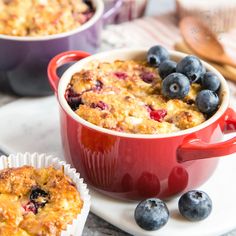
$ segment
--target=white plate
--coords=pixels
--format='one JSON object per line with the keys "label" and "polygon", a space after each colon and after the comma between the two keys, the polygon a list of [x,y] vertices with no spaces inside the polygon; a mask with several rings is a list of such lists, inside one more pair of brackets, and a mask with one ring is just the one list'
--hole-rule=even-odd
{"label": "white plate", "polygon": [[[132,234],[140,236],[152,236],[156,235],[163,236],[213,236],[220,235],[229,231],[236,227],[236,189],[235,185],[236,175],[236,155],[229,157],[223,157],[213,177],[203,186],[199,189],[206,191],[211,196],[213,203],[213,210],[211,215],[204,221],[197,223],[189,222],[180,217],[177,208],[177,198],[168,202],[167,203],[171,214],[170,219],[167,225],[158,231],[154,232],[148,232],[141,229],[136,225],[133,216],[135,207],[137,203],[124,202],[112,199],[91,190],[92,200],[92,212],[118,227]],[[0,148],[8,152],[43,152],[52,153],[61,157],[63,156],[62,153],[59,128],[58,111],[57,104],[54,97],[31,99],[22,99],[0,108]]]}

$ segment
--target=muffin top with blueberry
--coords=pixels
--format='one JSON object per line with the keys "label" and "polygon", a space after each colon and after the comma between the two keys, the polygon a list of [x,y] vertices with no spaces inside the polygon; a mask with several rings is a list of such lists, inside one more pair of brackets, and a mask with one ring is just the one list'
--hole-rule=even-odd
{"label": "muffin top with blueberry", "polygon": [[160,46],[153,46],[147,53],[147,61],[126,60],[126,61],[117,60],[113,62],[92,62],[85,68],[73,75],[66,91],[65,97],[69,105],[77,115],[89,122],[101,127],[122,132],[138,134],[162,134],[175,132],[197,126],[203,122],[217,110],[219,103],[219,99],[217,93],[219,91],[220,83],[216,75],[211,72],[207,72],[199,59],[194,56],[187,56],[177,63],[171,60],[167,50]]}
{"label": "muffin top with blueberry", "polygon": [[61,231],[66,229],[67,225],[72,223],[73,219],[75,219],[82,209],[83,203],[80,197],[80,195],[71,179],[64,175],[63,171],[57,170],[52,167],[38,169],[28,166],[17,168],[11,168],[0,171],[0,236],[6,236],[14,235],[21,236],[36,236],[41,235],[56,236],[60,235]]}

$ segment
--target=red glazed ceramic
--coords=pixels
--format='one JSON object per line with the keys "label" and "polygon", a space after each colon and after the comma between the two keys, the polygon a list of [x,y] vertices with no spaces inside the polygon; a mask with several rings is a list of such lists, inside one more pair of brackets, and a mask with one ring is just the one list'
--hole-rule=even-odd
{"label": "red glazed ceramic", "polygon": [[[216,168],[220,156],[231,154],[236,152],[236,137],[226,141],[221,141],[226,131],[236,131],[236,113],[229,107],[229,89],[225,80],[220,73],[208,64],[204,62],[203,63],[208,70],[216,73],[221,81],[221,105],[218,111],[209,119],[200,125],[196,127],[170,134],[159,134],[152,135],[146,134],[130,134],[114,131],[99,127],[84,120],[74,113],[69,106],[65,98],[65,91],[72,75],[86,66],[91,60],[107,61],[133,59],[145,59],[146,55],[147,49],[123,49],[96,54],[91,56],[85,52],[73,51],[60,54],[51,61],[48,68],[48,74],[50,83],[56,94],[60,105],[60,117],[62,142],[66,160],[74,166],[91,186],[107,195],[117,198],[137,200],[153,196],[161,198],[166,198],[197,187],[204,183],[213,173]],[[72,61],[79,61],[72,66],[65,72],[60,80],[56,73],[57,68],[66,63]],[[172,59],[177,61],[187,55],[175,51],[170,52]]]}

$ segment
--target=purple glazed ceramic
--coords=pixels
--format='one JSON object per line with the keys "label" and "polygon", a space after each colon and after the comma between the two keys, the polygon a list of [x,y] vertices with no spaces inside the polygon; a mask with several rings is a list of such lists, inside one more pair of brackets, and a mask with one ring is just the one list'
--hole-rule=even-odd
{"label": "purple glazed ceramic", "polygon": [[51,94],[52,92],[49,86],[47,78],[47,66],[50,60],[56,55],[61,52],[71,50],[83,50],[91,53],[95,52],[100,43],[101,30],[103,26],[114,13],[118,10],[122,3],[122,0],[118,0],[114,1],[114,6],[108,11],[104,13],[104,4],[102,0],[92,0],[96,11],[93,17],[87,22],[78,28],[74,30],[54,35],[37,37],[19,37],[0,35],[0,87],[2,91],[12,92],[18,95],[29,96],[45,96]]}

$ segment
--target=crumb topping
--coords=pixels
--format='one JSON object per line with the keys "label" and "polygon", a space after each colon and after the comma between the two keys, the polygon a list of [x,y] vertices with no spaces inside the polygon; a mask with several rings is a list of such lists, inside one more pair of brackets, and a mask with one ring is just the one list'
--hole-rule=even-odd
{"label": "crumb topping", "polygon": [[0,171],[0,236],[10,235],[13,236],[36,236],[40,235],[59,236],[61,231],[66,229],[67,225],[71,223],[81,211],[83,204],[79,193],[72,182],[71,179],[64,175],[62,171],[54,169],[53,167],[38,169],[29,166],[25,166],[20,168],[11,168]]}
{"label": "crumb topping", "polygon": [[149,134],[158,134],[169,133],[193,127],[198,125],[205,121],[205,117],[198,109],[195,104],[196,96],[200,89],[200,84],[193,83],[189,93],[184,100],[176,99],[167,99],[161,93],[161,80],[157,69],[150,66],[145,62],[132,60],[128,61],[123,61],[117,60],[112,63],[100,62],[93,62],[89,67],[78,72],[73,75],[67,90],[65,96],[69,104],[76,114],[87,121],[99,126],[109,129],[130,133]]}
{"label": "crumb topping", "polygon": [[10,35],[15,36],[39,36],[56,34],[72,30],[80,26],[89,20],[93,16],[94,12],[93,6],[90,1],[87,1],[79,0],[25,0],[5,0],[0,2],[0,34]]}

